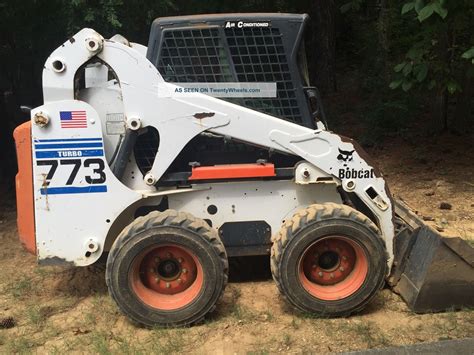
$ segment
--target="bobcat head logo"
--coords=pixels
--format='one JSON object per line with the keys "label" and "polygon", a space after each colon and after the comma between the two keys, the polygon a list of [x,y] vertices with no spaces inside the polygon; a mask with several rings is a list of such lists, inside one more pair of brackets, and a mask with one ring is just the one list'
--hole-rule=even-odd
{"label": "bobcat head logo", "polygon": [[345,162],[349,162],[353,160],[353,154],[354,150],[350,151],[345,151],[338,148],[339,152],[339,154],[337,157],[338,160],[341,161]]}

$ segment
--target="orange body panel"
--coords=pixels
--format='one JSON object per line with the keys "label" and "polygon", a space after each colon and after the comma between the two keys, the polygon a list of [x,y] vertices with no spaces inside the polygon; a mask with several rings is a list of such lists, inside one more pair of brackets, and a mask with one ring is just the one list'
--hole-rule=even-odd
{"label": "orange body panel", "polygon": [[19,238],[26,250],[33,254],[36,254],[35,222],[34,217],[33,176],[32,155],[31,132],[31,122],[26,122],[18,126],[14,131],[14,136],[16,147],[18,166],[18,172],[16,176],[17,221]]}
{"label": "orange body panel", "polygon": [[195,167],[192,169],[192,173],[189,180],[202,180],[225,179],[250,178],[261,177],[271,177],[275,176],[275,169],[273,164],[232,164],[230,165],[221,165],[201,167]]}

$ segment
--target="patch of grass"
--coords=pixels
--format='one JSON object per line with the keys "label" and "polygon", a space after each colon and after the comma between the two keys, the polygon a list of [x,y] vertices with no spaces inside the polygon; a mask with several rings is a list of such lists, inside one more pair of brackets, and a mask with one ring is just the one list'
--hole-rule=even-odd
{"label": "patch of grass", "polygon": [[241,290],[237,287],[232,287],[231,291],[230,289],[232,295],[232,299],[234,302],[238,300],[241,296]]}
{"label": "patch of grass", "polygon": [[264,321],[272,322],[275,318],[272,312],[268,311],[264,311],[263,313],[262,311],[262,317]]}
{"label": "patch of grass", "polygon": [[291,344],[292,343],[292,339],[290,335],[291,334],[285,333],[283,335],[281,344],[284,346],[288,348]]}
{"label": "patch of grass", "polygon": [[261,349],[257,350],[255,350],[249,351],[247,353],[247,355],[266,355],[271,353],[267,350]]}
{"label": "patch of grass", "polygon": [[42,310],[43,309],[39,306],[35,305],[36,306],[31,306],[26,309],[26,313],[29,320],[33,325],[38,326],[44,323],[47,318]]}
{"label": "patch of grass", "polygon": [[301,314],[302,318],[307,319],[319,320],[324,319],[332,319],[332,317],[323,313],[318,314],[306,312],[301,312],[298,314]]}
{"label": "patch of grass", "polygon": [[114,321],[118,318],[120,314],[116,306],[111,298],[107,295],[99,295],[95,294],[92,300],[92,305],[91,310],[95,313],[100,314],[102,319],[108,323],[110,323]]}
{"label": "patch of grass", "polygon": [[97,313],[94,311],[90,311],[86,313],[85,313],[83,317],[84,319],[85,325],[92,329],[94,328],[97,322]]}
{"label": "patch of grass", "polygon": [[463,332],[457,318],[457,314],[452,310],[445,313],[439,315],[439,320],[435,321],[435,325],[439,330],[441,334],[441,338],[443,338],[443,340],[450,339],[454,336],[455,337]]}
{"label": "patch of grass", "polygon": [[181,329],[170,329],[159,327],[157,327],[152,330],[150,337],[150,347],[146,349],[151,353],[167,354],[174,353],[181,353],[183,348],[186,344],[184,336],[185,336],[185,330]]}
{"label": "patch of grass", "polygon": [[231,310],[231,316],[235,318],[240,321],[247,322],[254,320],[256,316],[253,312],[246,307],[242,305],[236,304],[234,304]]}
{"label": "patch of grass", "polygon": [[39,266],[34,268],[34,273],[39,276],[43,279],[47,276],[52,275],[56,275],[57,273],[58,272],[51,267],[47,266]]}
{"label": "patch of grass", "polygon": [[32,292],[34,287],[33,286],[31,278],[25,276],[21,277],[23,278],[17,279],[7,285],[7,290],[9,290],[13,297],[16,298],[22,298],[28,294],[28,296]]}
{"label": "patch of grass", "polygon": [[33,340],[30,334],[29,334],[25,336],[19,336],[13,337],[8,341],[6,343],[7,353],[11,353],[26,354],[32,353],[33,349],[37,346],[36,342]]}
{"label": "patch of grass", "polygon": [[[92,335],[88,334],[83,336],[79,335],[72,338],[68,337],[66,341],[62,344],[58,346],[54,346],[53,350],[57,352],[58,355],[61,355],[70,352],[78,351],[78,349],[89,349],[92,342]],[[52,353],[52,351],[49,352]]]}
{"label": "patch of grass", "polygon": [[62,297],[55,301],[55,307],[58,313],[68,310],[75,306],[79,301],[79,298],[74,296],[70,296],[66,297]]}
{"label": "patch of grass", "polygon": [[301,324],[301,320],[300,320],[296,318],[292,318],[291,325],[295,330],[298,330],[300,328]]}
{"label": "patch of grass", "polygon": [[118,336],[114,336],[114,340],[117,344],[117,346],[114,352],[120,354],[131,354],[136,355],[147,354],[148,352],[144,349],[141,346],[141,342],[136,339],[134,339]]}
{"label": "patch of grass", "polygon": [[94,352],[103,355],[107,355],[112,354],[111,350],[109,346],[109,340],[107,336],[104,332],[93,332],[90,334],[91,346]]}
{"label": "patch of grass", "polygon": [[390,344],[388,340],[378,327],[368,320],[367,322],[353,323],[348,323],[353,325],[351,328],[353,333],[360,337],[362,341],[366,343],[368,348],[371,348],[379,346],[385,346]]}

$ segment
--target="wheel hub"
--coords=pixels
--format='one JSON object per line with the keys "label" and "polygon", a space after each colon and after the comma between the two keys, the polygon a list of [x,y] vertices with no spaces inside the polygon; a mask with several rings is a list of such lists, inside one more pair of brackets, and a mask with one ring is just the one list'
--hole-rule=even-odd
{"label": "wheel hub", "polygon": [[177,278],[177,277],[181,272],[181,267],[178,261],[174,259],[169,259],[163,261],[159,263],[156,271],[159,277],[163,279],[169,280],[173,280]]}
{"label": "wheel hub", "polygon": [[191,256],[184,249],[173,246],[162,246],[154,249],[147,253],[140,265],[140,278],[146,287],[162,294],[175,294],[184,291],[195,281],[197,272],[196,264]]}
{"label": "wheel hub", "polygon": [[333,251],[329,251],[322,253],[320,257],[318,259],[318,266],[322,269],[326,271],[330,271],[334,270],[338,266],[340,262],[340,258],[338,253]]}
{"label": "wheel hub", "polygon": [[342,239],[338,238],[328,238],[316,243],[307,250],[303,257],[303,271],[307,278],[312,282],[322,285],[334,285],[346,279],[353,271],[356,259],[355,253],[353,248],[349,243]]}

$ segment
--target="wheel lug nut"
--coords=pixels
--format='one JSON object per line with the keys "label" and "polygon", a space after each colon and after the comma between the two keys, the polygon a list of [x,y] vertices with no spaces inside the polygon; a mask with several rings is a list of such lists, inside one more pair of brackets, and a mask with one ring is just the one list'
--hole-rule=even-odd
{"label": "wheel lug nut", "polygon": [[347,257],[346,256],[342,256],[343,261],[344,260],[347,260]]}
{"label": "wheel lug nut", "polygon": [[330,275],[331,280],[332,279],[334,278],[334,274],[332,272]]}
{"label": "wheel lug nut", "polygon": [[156,283],[159,283],[160,282],[160,278],[156,277],[155,280]]}
{"label": "wheel lug nut", "polygon": [[321,272],[318,273],[319,277],[323,277],[323,273]]}
{"label": "wheel lug nut", "polygon": [[178,258],[178,262],[181,263],[183,262],[183,258]]}
{"label": "wheel lug nut", "polygon": [[166,284],[166,288],[170,288],[170,284],[168,281]]}
{"label": "wheel lug nut", "polygon": [[178,278],[177,280],[178,284],[181,284],[182,283],[182,279]]}
{"label": "wheel lug nut", "polygon": [[187,273],[187,269],[185,268],[183,268],[182,271],[183,274],[186,274]]}
{"label": "wheel lug nut", "polygon": [[340,267],[339,269],[342,273],[343,272],[345,271],[344,267]]}
{"label": "wheel lug nut", "polygon": [[149,272],[151,273],[155,273],[155,270],[152,268],[150,268]]}
{"label": "wheel lug nut", "polygon": [[172,256],[173,255],[169,252],[167,253],[166,254],[167,258],[171,258]]}
{"label": "wheel lug nut", "polygon": [[154,263],[159,263],[160,262],[160,258],[159,257],[155,257],[154,261],[156,262]]}
{"label": "wheel lug nut", "polygon": [[335,250],[338,252],[340,251],[340,250],[337,246]]}
{"label": "wheel lug nut", "polygon": [[312,266],[313,269],[316,269],[317,267],[316,263],[315,265],[314,263]]}

